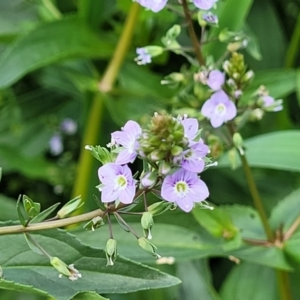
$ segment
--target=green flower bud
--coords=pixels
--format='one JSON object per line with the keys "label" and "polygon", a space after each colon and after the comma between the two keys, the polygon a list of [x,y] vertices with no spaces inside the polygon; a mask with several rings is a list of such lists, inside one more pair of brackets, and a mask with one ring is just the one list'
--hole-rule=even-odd
{"label": "green flower bud", "polygon": [[159,56],[160,55],[164,52],[164,48],[159,46],[147,46],[143,47],[151,57]]}
{"label": "green flower bud", "polygon": [[148,207],[148,212],[149,212],[154,216],[160,215],[161,214],[171,209],[173,205],[173,203],[165,201],[160,201],[162,202],[158,202],[154,203]]}
{"label": "green flower bud", "polygon": [[64,218],[68,216],[75,211],[81,207],[84,203],[81,199],[80,196],[78,196],[73,199],[72,199],[65,204],[57,213],[57,217],[61,219]]}
{"label": "green flower bud", "polygon": [[178,146],[174,146],[171,148],[171,152],[172,156],[176,156],[180,155],[183,151],[182,147]]}
{"label": "green flower bud", "polygon": [[40,203],[33,202],[30,198],[25,195],[24,194],[22,199],[23,201],[23,205],[26,212],[30,218],[34,218],[36,216],[40,213],[41,206]]}
{"label": "green flower bud", "polygon": [[89,230],[95,231],[95,229],[96,229],[103,226],[104,224],[105,226],[105,224],[102,217],[98,216],[94,218],[87,223],[83,226],[84,229]]}
{"label": "green flower bud", "polygon": [[241,135],[237,132],[235,134],[234,132],[233,138],[233,142],[235,146],[239,151],[241,155],[244,155],[243,144],[243,140]]}
{"label": "green flower bud", "polygon": [[140,182],[141,182],[141,186],[144,188],[152,188],[155,184],[157,181],[158,175],[156,171],[151,171],[153,172],[149,172],[142,174]]}
{"label": "green flower bud", "polygon": [[117,241],[113,239],[109,239],[107,242],[106,246],[106,250],[107,266],[113,266],[115,261],[117,257]]}
{"label": "green flower bud", "polygon": [[0,279],[4,278],[3,275],[3,270],[1,266],[0,267]]}
{"label": "green flower bud", "polygon": [[149,212],[144,212],[141,219],[141,224],[143,228],[144,234],[147,239],[152,239],[151,230],[154,224],[153,217],[153,215]]}
{"label": "green flower bud", "polygon": [[157,258],[158,258],[162,257],[158,254],[156,252],[157,247],[144,237],[140,237],[138,240],[138,243],[141,248],[153,256]]}
{"label": "green flower bud", "polygon": [[59,271],[61,275],[63,275],[67,277],[71,280],[74,281],[82,277],[82,276],[78,270],[74,268],[74,266],[73,264],[69,265],[69,266],[57,257],[51,257],[50,260],[51,265],[57,270]]}
{"label": "green flower bud", "polygon": [[228,156],[229,162],[231,166],[232,169],[236,169],[238,165],[238,160],[237,153],[235,148],[233,148],[228,151]]}
{"label": "green flower bud", "polygon": [[171,167],[170,163],[167,162],[163,160],[164,161],[160,161],[159,164],[158,169],[160,174],[165,175],[166,175],[170,172],[171,168]]}
{"label": "green flower bud", "polygon": [[[100,146],[93,146],[87,145],[86,144],[85,149],[91,151],[93,156],[98,160],[104,165],[108,163],[110,163],[114,161],[113,155],[105,148]],[[110,144],[109,146],[111,146]]]}

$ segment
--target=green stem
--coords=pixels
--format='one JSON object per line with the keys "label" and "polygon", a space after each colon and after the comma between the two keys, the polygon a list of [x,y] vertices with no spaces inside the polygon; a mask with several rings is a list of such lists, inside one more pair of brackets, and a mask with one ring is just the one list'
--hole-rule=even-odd
{"label": "green stem", "polygon": [[13,234],[37,231],[49,229],[58,228],[70,225],[76,224],[80,222],[88,221],[94,218],[94,217],[101,216],[101,218],[104,214],[103,210],[98,209],[87,213],[65,219],[46,222],[29,224],[27,227],[22,226],[24,225],[20,225],[6,226],[0,227],[0,235],[9,234]]}
{"label": "green stem", "polygon": [[292,300],[293,298],[290,284],[288,272],[280,270],[277,270],[277,277],[279,285],[280,299],[283,300]]}
{"label": "green stem", "polygon": [[299,13],[292,37],[287,50],[286,55],[285,62],[285,66],[289,68],[294,66],[295,61],[299,53],[300,35],[300,13]]}
{"label": "green stem", "polygon": [[248,185],[254,204],[254,205],[257,210],[259,214],[266,234],[269,242],[273,242],[273,233],[268,222],[268,219],[263,206],[262,201],[258,192],[258,190],[251,170],[245,155],[240,155],[244,171]]}
{"label": "green stem", "polygon": [[[100,132],[103,109],[103,102],[101,98],[101,94],[97,94],[94,98],[87,121],[82,143],[77,172],[72,193],[73,197],[81,195],[82,199],[86,199],[90,180],[92,173],[91,171],[94,159],[90,153],[84,149],[85,145],[92,145],[96,144]],[[113,56],[99,84],[99,88],[102,93],[107,93],[111,91],[130,45],[138,16],[139,6],[137,3],[133,3],[131,7],[125,23],[123,31]]]}
{"label": "green stem", "polygon": [[51,0],[42,0],[42,3],[49,13],[54,19],[59,19],[63,16],[62,15],[61,13],[53,3]]}
{"label": "green stem", "polygon": [[199,65],[205,65],[205,61],[202,55],[200,44],[197,37],[194,29],[193,22],[191,18],[190,12],[188,8],[187,0],[182,0],[182,4],[184,12],[185,18],[188,24],[188,29],[191,40],[194,48],[196,57],[199,63]]}

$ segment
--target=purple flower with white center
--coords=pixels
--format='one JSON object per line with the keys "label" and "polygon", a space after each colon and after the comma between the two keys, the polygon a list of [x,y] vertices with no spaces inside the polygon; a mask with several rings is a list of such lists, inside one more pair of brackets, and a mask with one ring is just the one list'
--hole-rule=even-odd
{"label": "purple flower with white center", "polygon": [[168,0],[134,0],[137,2],[142,6],[156,13],[163,9],[165,7]]}
{"label": "purple flower with white center", "polygon": [[62,132],[66,133],[64,134],[72,135],[76,133],[77,129],[77,124],[73,119],[67,118],[63,120],[60,125]]}
{"label": "purple flower with white center", "polygon": [[193,0],[195,6],[200,9],[203,10],[207,10],[211,9],[218,0]]}
{"label": "purple flower with white center", "polygon": [[143,48],[138,48],[137,47],[136,52],[138,56],[135,58],[135,62],[136,61],[138,65],[143,65],[151,63],[152,59],[151,61],[151,56],[148,52],[147,49]]}
{"label": "purple flower with white center", "polygon": [[103,185],[104,186],[98,189],[101,191],[101,201],[104,203],[112,202],[118,200],[124,204],[128,204],[132,203],[134,198],[136,189],[135,185],[135,181],[132,176],[132,173],[130,169],[127,165],[118,165],[113,163],[109,163],[99,168],[98,173],[99,178]]}
{"label": "purple flower with white center", "polygon": [[205,164],[203,158],[207,155],[209,151],[209,147],[206,145],[201,141],[192,145],[190,149],[185,150],[180,156],[174,158],[174,163],[179,165],[184,169],[191,172],[199,173],[203,171],[204,169]]}
{"label": "purple flower with white center", "polygon": [[229,98],[226,93],[222,90],[215,92],[204,104],[201,110],[201,113],[210,120],[211,124],[214,128],[220,127],[223,123],[233,119],[236,115],[237,114],[237,110],[235,105]]}
{"label": "purple flower with white center", "polygon": [[161,190],[161,196],[167,201],[175,203],[184,211],[187,212],[191,211],[193,207],[195,202],[200,202],[204,200],[209,196],[209,192],[207,186],[203,181],[199,179],[196,173],[188,171],[183,169],[180,169],[171,175],[166,176],[163,182]]}
{"label": "purple flower with white center", "polygon": [[49,150],[52,155],[56,156],[62,153],[63,151],[63,145],[62,138],[60,134],[56,133],[50,138],[49,143]]}
{"label": "purple flower with white center", "polygon": [[191,144],[192,144],[198,132],[199,125],[197,119],[193,118],[185,118],[180,121],[184,128],[184,135],[188,140],[190,145]]}
{"label": "purple flower with white center", "polygon": [[223,84],[224,84],[225,80],[225,74],[218,70],[214,70],[209,73],[207,81],[207,84],[212,90],[217,91],[221,89]]}
{"label": "purple flower with white center", "polygon": [[123,146],[124,148],[118,155],[115,163],[118,164],[125,164],[134,161],[137,155],[137,151],[139,146],[139,144],[137,140],[141,133],[141,128],[137,122],[133,121],[128,121],[124,126],[121,131],[117,131],[111,134],[113,142],[115,142],[118,144]]}

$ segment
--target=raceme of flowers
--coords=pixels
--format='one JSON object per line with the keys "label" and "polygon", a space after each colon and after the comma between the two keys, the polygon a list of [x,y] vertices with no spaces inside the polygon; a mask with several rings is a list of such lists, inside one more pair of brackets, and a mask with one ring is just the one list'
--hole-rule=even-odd
{"label": "raceme of flowers", "polygon": [[141,176],[141,187],[148,188],[154,187],[161,190],[160,197],[166,201],[174,203],[186,212],[191,211],[195,203],[201,202],[209,196],[209,192],[205,183],[200,179],[198,174],[204,170],[208,160],[206,156],[209,152],[209,148],[200,137],[199,125],[197,120],[193,118],[181,117],[175,118],[169,115],[163,114],[155,114],[151,120],[150,124],[147,129],[142,129],[138,123],[134,121],[128,121],[120,131],[116,131],[111,134],[112,140],[110,144],[112,158],[111,162],[107,163],[100,167],[98,173],[101,184],[98,187],[101,192],[101,200],[103,203],[120,202],[126,204],[132,203],[135,197],[137,182],[133,177],[131,170],[127,164],[133,162],[137,157],[149,163],[152,168]]}
{"label": "raceme of flowers", "polygon": [[[137,2],[142,6],[156,13],[163,9],[166,5],[168,0],[135,0],[135,2]],[[211,9],[218,0],[194,0],[192,1],[196,7],[202,10],[207,10]]]}

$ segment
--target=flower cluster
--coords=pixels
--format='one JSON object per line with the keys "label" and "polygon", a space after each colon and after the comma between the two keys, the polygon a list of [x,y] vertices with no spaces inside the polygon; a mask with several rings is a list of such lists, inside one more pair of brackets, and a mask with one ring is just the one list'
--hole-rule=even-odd
{"label": "flower cluster", "polygon": [[[163,9],[166,5],[168,0],[134,0],[137,2],[142,6],[156,13]],[[218,0],[193,0],[194,5],[198,8],[202,10],[210,10],[214,5],[217,1]]]}
{"label": "flower cluster", "polygon": [[127,164],[133,162],[138,157],[148,163],[148,172],[143,172],[140,181],[140,187],[148,189],[154,187],[161,189],[160,197],[165,200],[173,203],[177,205],[186,212],[190,212],[195,203],[203,201],[210,195],[207,186],[197,175],[205,169],[206,161],[206,156],[209,152],[209,148],[200,137],[200,133],[197,119],[192,118],[182,117],[175,118],[169,115],[156,113],[151,120],[149,127],[143,130],[137,122],[133,121],[128,121],[122,129],[111,134],[112,139],[110,144],[112,157],[111,162],[107,163],[100,167],[98,173],[101,183],[98,188],[101,192],[101,200],[103,203],[120,202],[126,204],[132,203],[135,197],[136,193],[137,180],[133,178],[131,170]]}

